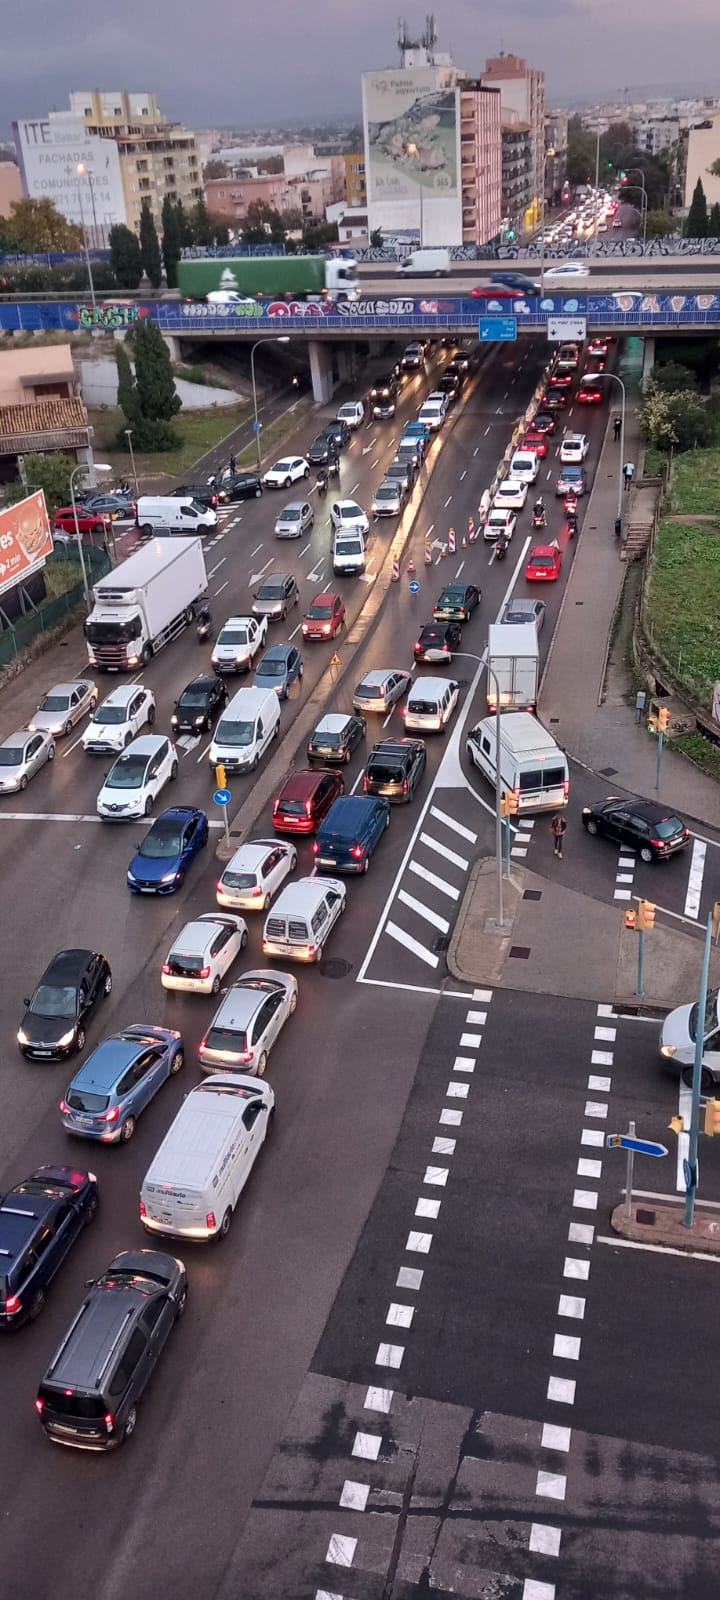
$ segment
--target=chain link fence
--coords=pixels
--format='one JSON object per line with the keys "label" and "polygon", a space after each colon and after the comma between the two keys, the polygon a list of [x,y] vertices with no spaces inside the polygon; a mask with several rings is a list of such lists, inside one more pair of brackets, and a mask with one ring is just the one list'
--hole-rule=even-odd
{"label": "chain link fence", "polygon": [[[53,599],[48,599],[36,608],[29,608],[25,614],[9,623],[0,613],[0,671],[12,663],[35,639],[52,629],[79,606],[84,601],[84,589],[79,558],[74,551],[65,551],[57,547],[54,555],[47,560],[45,571],[50,574],[54,565],[76,569],[77,579],[64,592]],[[89,545],[83,550],[89,586],[111,570],[111,560],[104,550]]]}

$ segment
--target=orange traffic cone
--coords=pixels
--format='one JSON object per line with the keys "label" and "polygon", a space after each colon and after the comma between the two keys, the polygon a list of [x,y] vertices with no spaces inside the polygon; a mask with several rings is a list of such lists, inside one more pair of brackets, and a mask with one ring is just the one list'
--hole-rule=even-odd
{"label": "orange traffic cone", "polygon": [[454,528],[449,528],[448,543],[449,554],[454,555],[456,551],[456,538]]}
{"label": "orange traffic cone", "polygon": [[466,550],[467,546],[467,539],[465,535],[463,535],[461,543],[461,548]]}
{"label": "orange traffic cone", "polygon": [[407,571],[410,576],[415,575],[416,567],[412,557],[408,563]]}
{"label": "orange traffic cone", "polygon": [[400,575],[399,563],[398,559],[394,559],[393,562],[391,580],[393,582],[399,581]]}

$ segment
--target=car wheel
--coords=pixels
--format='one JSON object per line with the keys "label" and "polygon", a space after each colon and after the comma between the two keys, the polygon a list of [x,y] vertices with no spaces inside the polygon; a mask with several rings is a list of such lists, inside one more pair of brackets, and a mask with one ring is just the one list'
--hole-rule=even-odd
{"label": "car wheel", "polygon": [[349,747],[345,753],[344,759],[345,765],[349,764],[352,758],[352,753]]}
{"label": "car wheel", "polygon": [[284,485],[285,488],[289,488],[292,484],[292,479],[289,475],[285,480]]}
{"label": "car wheel", "polygon": [[188,1294],[188,1289],[186,1284],[181,1293],[176,1306],[175,1315],[175,1321],[180,1320],[186,1310]]}
{"label": "car wheel", "polygon": [[152,726],[154,724],[156,717],[156,709],[155,705],[151,705],[148,710],[147,719],[148,726]]}
{"label": "car wheel", "polygon": [[304,666],[305,665],[301,664],[298,669],[298,680],[301,681],[303,677],[304,673]]}
{"label": "car wheel", "polygon": [[[714,1097],[716,1085],[713,1073],[704,1065],[701,1070],[700,1093],[707,1097]],[[682,1068],[681,1077],[684,1086],[692,1088],[694,1067],[691,1063]]]}
{"label": "car wheel", "polygon": [[291,1016],[295,1012],[297,1005],[297,990],[292,995],[290,1000],[289,1007],[289,1013]]}
{"label": "car wheel", "polygon": [[135,1430],[137,1419],[137,1408],[134,1404],[128,1413],[123,1429],[122,1437],[124,1442],[131,1437]]}
{"label": "car wheel", "polygon": [[258,1059],[256,1070],[256,1075],[259,1077],[264,1077],[267,1064],[267,1052],[262,1051]]}
{"label": "car wheel", "polygon": [[390,813],[388,812],[385,822],[384,827],[386,831],[390,824]]}
{"label": "car wheel", "polygon": [[175,892],[179,891],[182,887],[184,883],[185,874],[184,870],[179,872],[176,878],[175,887]]}
{"label": "car wheel", "polygon": [[87,1227],[96,1220],[98,1211],[98,1199],[96,1195],[89,1203],[84,1216],[84,1223]]}
{"label": "car wheel", "polygon": [[645,864],[651,862],[655,859],[653,850],[648,845],[640,848],[639,852],[640,858]]}
{"label": "car wheel", "polygon": [[68,720],[63,731],[66,736],[72,732],[73,724],[72,720]]}
{"label": "car wheel", "polygon": [[128,731],[124,738],[123,747],[126,748],[132,742],[133,736],[132,731]]}
{"label": "car wheel", "polygon": [[147,666],[152,658],[152,650],[149,644],[146,642],[141,654],[141,663],[143,666]]}
{"label": "car wheel", "polygon": [[588,834],[595,836],[599,833],[597,820],[590,818],[587,823],[586,826]]}
{"label": "car wheel", "polygon": [[211,995],[217,995],[219,991],[220,987],[220,979],[219,975],[216,975],[213,981],[211,989]]}
{"label": "car wheel", "polygon": [[75,1046],[78,1051],[82,1051],[85,1045],[86,1038],[86,1034],[83,1027],[78,1027],[75,1038]]}
{"label": "car wheel", "polygon": [[112,974],[108,971],[104,980],[103,991],[105,997],[109,996],[112,990]]}
{"label": "car wheel", "polygon": [[259,758],[257,752],[253,758],[252,763],[251,761],[250,771],[253,772],[257,769]]}
{"label": "car wheel", "polygon": [[47,761],[50,762],[54,760],[55,754],[55,745],[51,744],[48,749],[47,756]]}
{"label": "car wheel", "polygon": [[262,496],[262,489],[259,485],[255,492],[255,497],[258,498]]}
{"label": "car wheel", "polygon": [[247,928],[245,928],[241,936],[241,951],[245,949],[247,945],[248,939],[248,935]]}
{"label": "car wheel", "polygon": [[[176,1075],[182,1068],[184,1064],[184,1051],[178,1048],[173,1059],[170,1071],[172,1075]],[[213,986],[213,993],[218,992]],[[216,980],[218,984],[219,988],[219,980]]]}
{"label": "car wheel", "polygon": [[24,792],[27,787],[28,780],[26,775],[23,774],[20,780],[19,787],[20,792]]}
{"label": "car wheel", "polygon": [[129,1142],[133,1135],[135,1130],[135,1117],[129,1116],[122,1125],[120,1135],[120,1142]]}
{"label": "car wheel", "polygon": [[179,769],[179,765],[177,761],[174,761],[171,768],[170,776],[170,780],[173,781],[177,780]]}
{"label": "car wheel", "polygon": [[145,802],[144,809],[144,813],[147,817],[151,813],[153,804],[153,800],[152,796],[148,795]]}
{"label": "car wheel", "polygon": [[44,1289],[37,1289],[31,1300],[28,1312],[28,1317],[30,1321],[35,1321],[44,1308],[46,1297]]}
{"label": "car wheel", "polygon": [[224,1239],[227,1235],[230,1229],[232,1218],[232,1211],[229,1207],[224,1214],[218,1234],[219,1238]]}
{"label": "car wheel", "polygon": [[284,622],[287,617],[287,607],[283,606],[281,613],[281,621]]}
{"label": "car wheel", "polygon": [[306,467],[303,473],[303,478],[306,479],[309,477],[309,467]]}

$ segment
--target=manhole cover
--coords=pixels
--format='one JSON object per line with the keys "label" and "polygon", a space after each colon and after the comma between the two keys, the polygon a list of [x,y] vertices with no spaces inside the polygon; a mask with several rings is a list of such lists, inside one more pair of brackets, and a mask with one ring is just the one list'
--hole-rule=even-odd
{"label": "manhole cover", "polygon": [[530,947],[511,946],[509,952],[510,958],[519,959],[528,959],[530,954]]}
{"label": "manhole cover", "polygon": [[618,769],[613,768],[612,766],[609,766],[599,770],[599,774],[608,778],[610,778],[616,775]]}
{"label": "manhole cover", "polygon": [[335,958],[329,957],[321,960],[318,966],[318,970],[321,976],[332,979],[341,979],[347,976],[351,970],[351,963],[341,958]]}
{"label": "manhole cover", "polygon": [[450,942],[450,937],[447,935],[441,935],[434,940],[432,949],[436,952],[442,953],[448,950]]}
{"label": "manhole cover", "polygon": [[532,901],[540,901],[542,897],[542,891],[531,889],[526,889],[523,894],[524,899]]}

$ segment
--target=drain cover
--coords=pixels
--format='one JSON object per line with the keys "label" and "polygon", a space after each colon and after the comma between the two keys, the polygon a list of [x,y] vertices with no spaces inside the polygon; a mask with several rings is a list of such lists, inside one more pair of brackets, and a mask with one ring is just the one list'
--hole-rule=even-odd
{"label": "drain cover", "polygon": [[450,941],[450,937],[447,935],[440,935],[435,940],[432,947],[435,952],[442,953],[448,950]]}
{"label": "drain cover", "polygon": [[347,976],[351,970],[351,963],[341,958],[335,958],[329,957],[321,960],[318,966],[318,970],[321,976],[332,979],[341,979]]}
{"label": "drain cover", "polygon": [[512,946],[509,951],[510,958],[519,959],[528,959],[530,954],[530,947]]}
{"label": "drain cover", "polygon": [[599,770],[599,774],[608,778],[610,778],[616,775],[618,769],[613,768],[611,765],[607,767]]}
{"label": "drain cover", "polygon": [[524,899],[532,901],[540,901],[542,897],[542,891],[531,889],[526,889],[523,894]]}

